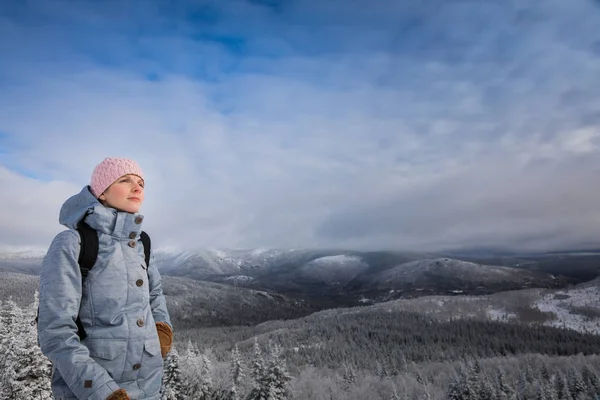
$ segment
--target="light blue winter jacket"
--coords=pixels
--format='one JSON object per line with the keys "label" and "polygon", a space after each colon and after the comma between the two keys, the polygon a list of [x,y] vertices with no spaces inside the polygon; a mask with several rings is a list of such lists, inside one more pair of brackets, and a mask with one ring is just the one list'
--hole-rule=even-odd
{"label": "light blue winter jacket", "polygon": [[[171,325],[161,284],[161,278],[152,257],[147,271],[145,266],[143,247],[140,237],[143,216],[124,212],[103,206],[91,193],[87,186],[80,193],[68,199],[61,208],[59,222],[71,229],[62,232],[55,237],[43,261],[40,285],[38,332],[41,350],[53,363],[52,389],[55,399],[79,399],[104,400],[117,389],[124,388],[132,399],[159,399],[163,370],[163,363],[155,322],[163,321]],[[99,249],[97,261],[83,284],[78,261],[80,250],[80,237],[75,229],[82,219],[99,233]],[[76,320],[78,313],[88,336],[82,342],[77,335]]]}

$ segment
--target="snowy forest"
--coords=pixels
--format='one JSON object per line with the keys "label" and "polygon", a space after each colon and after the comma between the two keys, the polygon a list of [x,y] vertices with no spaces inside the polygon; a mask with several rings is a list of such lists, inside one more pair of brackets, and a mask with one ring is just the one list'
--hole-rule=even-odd
{"label": "snowy forest", "polygon": [[[191,332],[179,339],[166,359],[162,399],[266,400],[285,399],[541,399],[597,399],[600,392],[600,339],[597,335],[541,326],[531,328],[504,323],[459,321],[441,324],[415,314],[398,312],[375,315],[334,316],[333,322],[313,317],[300,318],[284,329],[280,326],[260,335],[260,326],[241,329],[213,328]],[[39,351],[34,320],[37,307],[37,295],[30,305],[20,305],[11,299],[0,303],[0,372],[0,399],[51,399],[50,384],[51,364]]]}

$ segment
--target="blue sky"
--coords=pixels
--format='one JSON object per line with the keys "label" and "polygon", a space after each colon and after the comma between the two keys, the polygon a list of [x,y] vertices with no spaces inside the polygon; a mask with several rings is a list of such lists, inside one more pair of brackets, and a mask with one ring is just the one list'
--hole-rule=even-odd
{"label": "blue sky", "polygon": [[425,250],[489,247],[519,250],[538,250],[597,247],[600,240],[600,40],[600,4],[590,0],[486,0],[370,1],[362,0],[108,1],[7,0],[0,9],[0,184],[7,189],[0,192],[0,248],[44,247],[61,228],[56,218],[62,202],[88,182],[93,167],[107,155],[136,158],[147,174],[146,228],[161,246],[187,248],[316,247]]}

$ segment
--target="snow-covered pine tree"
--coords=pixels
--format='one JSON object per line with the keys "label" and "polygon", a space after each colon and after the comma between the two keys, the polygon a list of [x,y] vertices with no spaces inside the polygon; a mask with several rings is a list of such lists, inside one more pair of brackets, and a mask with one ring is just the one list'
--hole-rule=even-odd
{"label": "snow-covered pine tree", "polygon": [[344,363],[343,368],[342,381],[343,379],[343,389],[345,390],[349,390],[351,386],[355,384],[356,382],[356,374],[354,369],[353,366],[348,364],[349,363]]}
{"label": "snow-covered pine tree", "polygon": [[180,370],[181,374],[182,390],[184,397],[192,399],[196,399],[195,395],[199,392],[201,384],[201,361],[198,354],[199,352],[196,346],[189,340],[183,352],[178,353]]}
{"label": "snow-covered pine tree", "polygon": [[237,343],[231,350],[231,374],[232,378],[231,395],[231,400],[240,400],[240,385],[241,381],[244,376],[244,370],[241,356]]}
{"label": "snow-covered pine tree", "polygon": [[568,387],[571,395],[574,400],[579,400],[584,398],[587,389],[584,381],[581,374],[575,367],[571,366],[567,371],[567,375]]}
{"label": "snow-covered pine tree", "polygon": [[50,362],[41,352],[37,343],[37,329],[31,322],[35,317],[37,309],[38,297],[36,291],[33,304],[25,309],[21,309],[11,300],[4,304],[1,311],[2,340],[0,338],[0,367],[3,373],[0,385],[0,399],[6,400],[13,399],[51,399],[50,376],[52,367]]}
{"label": "snow-covered pine tree", "polygon": [[546,397],[543,385],[539,382],[538,382],[535,389],[535,400],[547,400]]}
{"label": "snow-covered pine tree", "polygon": [[253,387],[247,400],[268,400],[268,387],[265,381],[265,367],[261,349],[260,348],[257,338],[255,337],[253,348],[253,354],[251,374],[253,381]]}
{"label": "snow-covered pine tree", "polygon": [[496,398],[495,388],[489,378],[486,374],[481,373],[480,376],[481,381],[479,385],[479,393],[478,400],[495,400]]}
{"label": "snow-covered pine tree", "polygon": [[514,392],[506,380],[505,372],[502,368],[498,367],[496,371],[496,388],[495,392],[498,400],[507,400],[513,398]]}
{"label": "snow-covered pine tree", "polygon": [[252,376],[254,380],[254,386],[247,400],[284,400],[288,398],[288,384],[291,379],[281,353],[281,349],[277,344],[269,343],[269,353],[267,357],[263,357],[257,340],[255,338],[254,351],[254,355],[252,372]]}
{"label": "snow-covered pine tree", "polygon": [[561,372],[559,372],[556,377],[555,384],[555,393],[557,394],[557,398],[563,400],[570,400],[572,399],[568,385],[567,379],[565,377]]}
{"label": "snow-covered pine tree", "polygon": [[472,390],[469,386],[469,378],[467,374],[466,368],[461,363],[458,367],[456,374],[451,380],[448,388],[447,395],[450,400],[468,400],[475,399],[478,393]]}
{"label": "snow-covered pine tree", "polygon": [[14,364],[16,359],[14,340],[14,325],[18,318],[16,304],[10,299],[4,303],[0,303],[0,371],[2,371],[2,375],[0,375],[0,400],[9,399],[11,394],[11,387],[14,380],[15,372]]}
{"label": "snow-covered pine tree", "polygon": [[550,374],[547,365],[548,364],[544,361],[543,360],[540,369],[540,377],[545,381],[550,381]]}
{"label": "snow-covered pine tree", "polygon": [[161,396],[161,400],[184,400],[184,396],[182,392],[182,380],[179,365],[179,356],[175,347],[173,347],[167,356],[164,361],[164,365],[163,384]]}
{"label": "snow-covered pine tree", "polygon": [[202,360],[202,367],[200,379],[201,383],[200,384],[199,393],[197,393],[199,399],[209,399],[213,391],[212,376],[212,364],[209,358],[206,354],[202,354],[201,358]]}
{"label": "snow-covered pine tree", "polygon": [[289,395],[288,390],[288,385],[291,378],[289,374],[284,360],[282,356],[282,349],[277,343],[270,343],[270,351],[267,371],[269,383],[269,396],[268,400],[283,400],[287,399]]}
{"label": "snow-covered pine tree", "polygon": [[589,397],[597,397],[600,393],[600,381],[598,376],[594,368],[588,364],[584,364],[581,371],[582,378],[587,388],[587,393]]}
{"label": "snow-covered pine tree", "polygon": [[546,399],[547,400],[559,400],[559,398],[557,397],[555,381],[556,377],[557,376],[554,375],[550,376],[549,380],[543,382],[544,386],[544,391]]}
{"label": "snow-covered pine tree", "polygon": [[468,399],[475,399],[479,400],[479,395],[481,391],[481,376],[482,370],[479,362],[476,358],[474,361],[468,364],[467,373],[467,381]]}

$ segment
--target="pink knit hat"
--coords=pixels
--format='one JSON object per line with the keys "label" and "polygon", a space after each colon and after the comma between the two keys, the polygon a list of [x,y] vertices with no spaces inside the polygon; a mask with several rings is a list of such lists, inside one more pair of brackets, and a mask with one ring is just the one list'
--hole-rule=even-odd
{"label": "pink knit hat", "polygon": [[105,158],[101,163],[96,166],[92,174],[90,186],[91,186],[92,193],[95,197],[99,197],[109,186],[122,176],[130,174],[136,175],[143,179],[143,172],[137,163],[132,160],[124,158]]}

